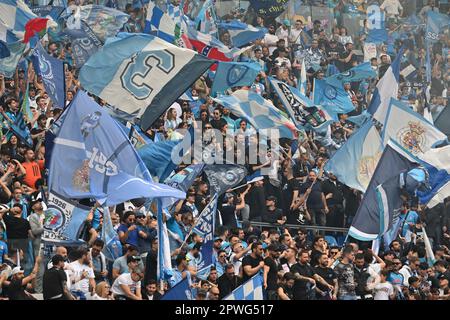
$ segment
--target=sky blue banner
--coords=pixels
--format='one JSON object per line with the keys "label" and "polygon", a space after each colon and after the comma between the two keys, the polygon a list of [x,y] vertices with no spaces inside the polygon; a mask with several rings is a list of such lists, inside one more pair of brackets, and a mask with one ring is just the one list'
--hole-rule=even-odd
{"label": "sky blue banner", "polygon": [[218,66],[214,80],[212,88],[212,92],[223,92],[228,89],[233,87],[244,86],[248,86],[252,85],[256,77],[262,69],[260,63],[248,62],[218,62]]}

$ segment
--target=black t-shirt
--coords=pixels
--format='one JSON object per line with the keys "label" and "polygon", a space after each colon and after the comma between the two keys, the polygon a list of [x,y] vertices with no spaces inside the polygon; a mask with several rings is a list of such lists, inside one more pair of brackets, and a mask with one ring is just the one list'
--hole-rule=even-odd
{"label": "black t-shirt", "polygon": [[61,295],[64,297],[64,291],[63,282],[68,280],[65,272],[61,269],[54,267],[50,269],[46,270],[43,276],[43,294],[44,300],[48,300],[48,299],[57,297]]}
{"label": "black t-shirt", "polygon": [[269,266],[270,268],[267,277],[267,290],[276,290],[277,288],[277,274],[279,270],[279,266],[277,262],[272,258],[267,256],[264,260],[265,265]]}
{"label": "black t-shirt", "polygon": [[299,182],[294,178],[292,178],[284,183],[282,190],[283,210],[285,215],[288,215],[290,211],[290,206],[292,202],[293,198],[293,195],[294,191],[299,190]]}
{"label": "black t-shirt", "polygon": [[214,129],[221,130],[222,127],[227,124],[226,120],[222,118],[221,118],[218,120],[212,119],[210,122],[211,125]]}
{"label": "black t-shirt", "polygon": [[[352,57],[350,59],[347,63],[343,62],[339,62],[341,63],[337,66],[339,70],[339,71],[343,72],[348,70],[352,68],[353,66],[353,62],[357,61],[357,58],[355,54],[353,53]],[[341,53],[340,58],[341,59],[347,59],[351,52],[345,51]]]}
{"label": "black t-shirt", "polygon": [[275,210],[271,211],[267,209],[266,209],[262,218],[263,223],[264,222],[271,223],[277,223],[277,220],[282,220],[283,215],[283,211],[281,209],[275,208]]}
{"label": "black t-shirt", "polygon": [[293,288],[293,287],[291,288],[284,284],[280,284],[278,287],[283,289],[283,292],[292,300],[294,299]]}
{"label": "black t-shirt", "polygon": [[[307,208],[310,209],[319,210],[325,208],[323,207],[322,196],[322,186],[320,181],[316,181],[312,187],[311,193],[309,195],[307,201]],[[311,181],[308,180],[308,181],[301,185],[300,190],[300,194],[304,194],[311,185]]]}
{"label": "black t-shirt", "polygon": [[[245,256],[242,261],[242,267],[244,271],[244,267],[248,265],[252,267],[250,268],[254,268],[258,266],[261,261],[263,261],[263,258],[261,257],[254,258],[250,255]],[[243,273],[243,282],[245,282],[255,275],[249,276],[247,275],[245,271]]]}
{"label": "black t-shirt", "polygon": [[21,218],[14,217],[10,215],[4,215],[3,220],[5,223],[7,231],[7,237],[10,239],[27,239],[28,237],[28,231],[31,230],[30,224],[29,224],[28,220]]}
{"label": "black t-shirt", "polygon": [[[195,205],[199,212],[200,214],[206,206],[208,202],[206,196],[201,194],[196,194]],[[205,203],[205,204],[202,203],[204,199]]]}
{"label": "black t-shirt", "polygon": [[311,253],[311,258],[310,265],[314,267],[318,265],[319,261],[319,258],[324,254],[320,251],[315,249],[313,249]]}
{"label": "black t-shirt", "polygon": [[25,288],[22,284],[22,279],[18,280],[19,279],[11,279],[7,291],[8,298],[11,300],[33,300],[31,297],[26,294],[24,288]]}
{"label": "black t-shirt", "polygon": [[[310,290],[312,285],[309,281],[305,280],[295,280],[295,282],[293,290],[294,294],[294,298],[297,300],[303,300],[307,298],[308,291]],[[312,267],[308,264],[303,265],[299,263],[297,263],[291,267],[291,272],[295,274],[295,273],[299,273],[300,275],[305,277],[312,278],[315,273]]]}
{"label": "black t-shirt", "polygon": [[[314,269],[316,274],[317,274],[323,278],[329,285],[334,285],[334,280],[337,279],[337,276],[333,269],[332,269],[328,267],[321,267],[319,266]],[[324,285],[318,282],[317,281],[317,286],[320,290],[325,291],[329,290]]]}
{"label": "black t-shirt", "polygon": [[236,206],[232,205],[223,205],[220,211],[221,213],[222,221],[223,225],[229,228],[237,228],[237,224],[235,212],[236,212]]}

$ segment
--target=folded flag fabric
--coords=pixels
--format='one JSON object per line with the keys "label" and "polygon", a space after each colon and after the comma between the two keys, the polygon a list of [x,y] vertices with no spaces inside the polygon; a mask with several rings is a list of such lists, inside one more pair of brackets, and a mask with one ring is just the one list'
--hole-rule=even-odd
{"label": "folded flag fabric", "polygon": [[395,99],[391,99],[389,108],[387,114],[386,121],[383,127],[382,138],[385,145],[390,138],[394,140],[407,150],[416,155],[425,153],[434,146],[446,140],[447,136],[422,117],[421,115],[415,112],[409,107],[403,103]]}
{"label": "folded flag fabric", "polygon": [[370,62],[366,62],[350,69],[348,71],[331,76],[325,79],[328,84],[337,87],[342,87],[347,82],[351,83],[352,82],[356,82],[377,77],[377,72],[372,69]]}
{"label": "folded flag fabric", "polygon": [[219,28],[227,30],[230,35],[231,42],[234,47],[241,47],[250,43],[258,39],[263,39],[266,33],[267,33],[267,29],[263,28],[257,28],[253,26],[243,23],[237,20],[235,20],[228,22],[223,22],[219,24]]}
{"label": "folded flag fabric", "polygon": [[339,149],[336,152],[326,164],[324,169],[331,172],[337,177],[339,181],[352,188],[365,192],[374,172],[383,151],[383,147],[382,142],[377,130],[370,120],[368,121],[355,133],[351,135],[345,144]]}
{"label": "folded flag fabric", "polygon": [[262,69],[260,63],[250,62],[219,62],[213,84],[212,89],[211,89],[213,93],[218,92],[223,92],[228,89],[233,87],[244,86],[250,86],[254,81],[256,77]]}
{"label": "folded flag fabric", "polygon": [[448,28],[450,24],[450,19],[448,15],[443,14],[436,12],[433,10],[429,10],[427,13],[427,22],[426,35],[426,39],[432,42],[436,42],[439,41],[439,36],[442,31],[444,28]]}
{"label": "folded flag fabric", "polygon": [[6,57],[0,59],[0,74],[2,74],[6,77],[10,78],[14,77],[15,71],[20,59],[21,59],[22,55],[27,47],[28,46],[20,41],[17,42],[9,43],[6,45],[8,52],[9,50],[10,55]]}
{"label": "folded flag fabric", "polygon": [[294,123],[281,114],[280,110],[273,106],[272,102],[263,98],[258,94],[245,90],[238,90],[229,96],[221,96],[212,100],[227,108],[235,115],[245,119],[257,130],[263,135],[267,135],[268,130],[278,130],[279,137],[292,139],[296,130]]}
{"label": "folded flag fabric", "polygon": [[263,276],[259,273],[254,276],[246,282],[234,290],[227,296],[222,299],[224,300],[250,301],[255,300],[264,300],[263,281]]}
{"label": "folded flag fabric", "polygon": [[335,121],[333,117],[321,106],[316,105],[308,98],[299,92],[297,88],[292,87],[279,80],[269,77],[269,80],[272,86],[279,97],[285,109],[294,123],[297,129],[301,130],[304,129],[319,129]]}
{"label": "folded flag fabric", "polygon": [[149,2],[147,11],[147,15],[145,24],[144,33],[152,34],[170,43],[174,43],[175,39],[175,35],[176,23],[169,15],[165,13],[152,2]]}
{"label": "folded flag fabric", "polygon": [[119,33],[118,36],[106,42],[102,49],[93,55],[89,59],[81,69],[79,79],[84,88],[125,112],[141,118],[141,126],[145,131],[152,125],[154,121],[200,77],[214,62],[188,49],[180,48],[152,35]]}
{"label": "folded flag fabric", "polygon": [[347,92],[341,87],[328,84],[326,80],[314,79],[314,103],[321,105],[331,114],[335,117],[335,120],[337,120],[337,114],[342,113],[347,113],[353,111],[355,107],[354,106]]}

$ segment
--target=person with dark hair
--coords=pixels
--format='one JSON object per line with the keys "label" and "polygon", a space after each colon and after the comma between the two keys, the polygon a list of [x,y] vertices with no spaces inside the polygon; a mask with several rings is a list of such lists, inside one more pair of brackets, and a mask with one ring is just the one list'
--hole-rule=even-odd
{"label": "person with dark hair", "polygon": [[44,160],[36,160],[35,156],[35,152],[31,149],[27,149],[25,152],[25,161],[22,165],[26,172],[25,176],[23,180],[30,188],[35,189],[37,185],[35,185],[37,180],[42,179],[42,175],[41,171],[44,170]]}
{"label": "person with dark hair", "polygon": [[157,284],[156,280],[152,279],[150,279],[143,289],[142,296],[143,300],[160,300],[162,296],[157,290]]}
{"label": "person with dark hair", "polygon": [[92,263],[93,268],[95,277],[95,280],[97,284],[103,281],[105,281],[108,274],[106,260],[105,256],[102,252],[104,245],[104,241],[100,239],[95,239],[90,249],[90,256]]}
{"label": "person with dark hair", "polygon": [[235,289],[243,283],[243,282],[241,278],[235,274],[235,272],[233,264],[227,264],[224,269],[224,273],[218,278],[217,282],[219,290],[219,299],[222,299],[232,292]]}
{"label": "person with dark hair", "polygon": [[77,253],[79,258],[75,261],[69,264],[71,271],[72,271],[70,279],[71,283],[71,293],[80,300],[86,300],[89,293],[93,294],[96,286],[95,279],[95,275],[93,270],[90,266],[91,262],[88,250],[82,247],[77,250]]}
{"label": "person with dark hair", "polygon": [[51,260],[52,264],[52,268],[45,270],[43,277],[43,296],[44,300],[73,300],[75,299],[72,295],[67,288],[67,277],[64,271],[65,261],[64,257],[56,253]]}
{"label": "person with dark hair", "polygon": [[355,292],[358,300],[373,300],[373,296],[371,291],[368,287],[368,281],[371,276],[368,263],[366,263],[365,258],[363,253],[358,253],[355,255],[354,268],[354,280],[356,284]]}
{"label": "person with dark hair", "polygon": [[144,270],[144,266],[142,260],[139,256],[138,248],[134,246],[130,245],[126,248],[126,253],[122,256],[116,259],[113,264],[112,269],[112,276],[113,280],[117,278],[121,274],[129,272],[129,262],[130,256],[132,259],[134,269],[139,271],[143,276]]}
{"label": "person with dark hair", "polygon": [[243,282],[245,282],[255,275],[257,273],[264,267],[263,254],[263,246],[261,242],[253,242],[251,245],[251,253],[243,258],[242,262],[243,274]]}
{"label": "person with dark hair", "polygon": [[389,275],[389,271],[385,269],[380,271],[380,282],[374,286],[374,300],[392,300],[395,298],[396,294],[394,288],[391,283],[387,282],[387,279]]}
{"label": "person with dark hair", "polygon": [[169,284],[172,289],[176,284],[177,284],[187,277],[187,273],[190,272],[192,276],[193,275],[196,275],[190,271],[188,269],[188,263],[185,255],[184,254],[180,254],[176,257],[175,261],[175,265],[176,267],[171,271],[173,271],[173,275],[172,276],[169,280]]}
{"label": "person with dark hair", "polygon": [[324,236],[319,235],[314,238],[312,251],[311,252],[311,263],[310,261],[311,266],[315,267],[319,264],[319,260],[321,256],[325,253],[325,245],[326,245]]}
{"label": "person with dark hair", "polygon": [[338,284],[338,296],[337,294],[339,300],[357,300],[355,289],[357,284],[355,283],[354,270],[353,262],[355,258],[353,247],[352,245],[347,245],[343,250],[342,257],[341,261],[338,263],[334,269],[337,274]]}
{"label": "person with dark hair", "polygon": [[277,286],[278,273],[281,269],[279,260],[280,252],[283,250],[278,243],[275,242],[270,244],[267,248],[267,253],[264,259],[263,277],[264,281],[263,286],[266,291],[268,300],[277,300],[277,292],[278,284]]}
{"label": "person with dark hair", "polygon": [[137,227],[136,222],[136,213],[132,211],[126,211],[123,216],[122,223],[117,230],[119,238],[123,245],[131,245],[138,248],[139,246],[139,239]]}
{"label": "person with dark hair", "polygon": [[294,300],[293,289],[295,282],[296,277],[290,272],[286,272],[283,276],[281,284],[279,284],[277,291],[278,296],[279,300]]}
{"label": "person with dark hair", "polygon": [[337,300],[337,276],[334,270],[329,267],[329,259],[327,254],[323,253],[318,260],[318,265],[314,268],[315,272],[325,280],[329,285],[333,286],[332,290],[328,287],[325,286],[319,282],[317,283],[316,296],[317,300]]}

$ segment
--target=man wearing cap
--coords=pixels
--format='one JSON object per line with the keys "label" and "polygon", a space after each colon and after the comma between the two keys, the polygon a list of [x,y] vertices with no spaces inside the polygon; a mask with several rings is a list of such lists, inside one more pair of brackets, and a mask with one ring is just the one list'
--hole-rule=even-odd
{"label": "man wearing cap", "polygon": [[37,300],[32,296],[25,290],[27,286],[36,276],[38,272],[41,258],[37,256],[34,267],[30,274],[26,278],[24,275],[24,270],[19,266],[17,266],[12,269],[11,275],[6,281],[7,274],[3,274],[0,278],[0,286],[6,289],[7,296],[11,300]]}
{"label": "man wearing cap", "polygon": [[[139,256],[139,252],[137,247],[130,245],[127,249],[126,253],[122,256],[116,259],[113,264],[112,275],[113,279],[115,279],[121,274],[129,272],[128,259],[130,257],[137,257]],[[135,261],[137,264],[136,268],[137,267],[139,271],[143,274],[144,270],[144,266],[142,260],[140,259],[136,259]]]}
{"label": "man wearing cap", "polygon": [[65,271],[64,273],[65,260],[63,256],[57,254],[52,257],[52,268],[46,270],[44,274],[43,281],[43,296],[44,300],[74,300],[76,299],[72,296],[67,288],[67,277]]}
{"label": "man wearing cap", "polygon": [[285,19],[283,22],[283,24],[276,30],[275,35],[280,39],[284,39],[287,44],[289,36],[291,24],[289,19]]}

